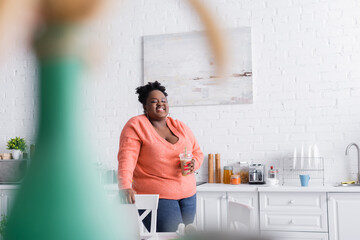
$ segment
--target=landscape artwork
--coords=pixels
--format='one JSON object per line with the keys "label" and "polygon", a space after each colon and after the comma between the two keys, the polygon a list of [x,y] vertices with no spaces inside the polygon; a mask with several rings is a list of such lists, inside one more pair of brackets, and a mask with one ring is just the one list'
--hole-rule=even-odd
{"label": "landscape artwork", "polygon": [[244,27],[226,31],[227,47],[230,61],[227,65],[227,74],[220,79],[215,74],[214,58],[204,32],[195,32],[148,36],[143,37],[143,71],[144,83],[158,81],[165,86],[169,95],[168,99],[170,106],[218,105],[235,104],[248,104],[253,103],[252,57],[251,46],[251,27]]}

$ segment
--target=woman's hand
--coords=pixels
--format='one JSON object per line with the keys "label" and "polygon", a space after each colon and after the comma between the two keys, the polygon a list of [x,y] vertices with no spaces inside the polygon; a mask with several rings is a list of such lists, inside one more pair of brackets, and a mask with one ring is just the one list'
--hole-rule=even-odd
{"label": "woman's hand", "polygon": [[122,203],[134,204],[135,202],[135,197],[136,191],[135,191],[131,188],[127,189],[120,190],[120,195]]}
{"label": "woman's hand", "polygon": [[187,164],[188,167],[190,171],[189,170],[189,174],[194,173],[195,169],[195,161],[193,158],[190,162],[190,163]]}

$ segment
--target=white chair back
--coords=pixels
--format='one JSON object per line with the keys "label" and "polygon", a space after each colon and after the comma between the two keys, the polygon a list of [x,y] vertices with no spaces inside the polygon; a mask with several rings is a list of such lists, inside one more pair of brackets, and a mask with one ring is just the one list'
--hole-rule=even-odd
{"label": "white chair back", "polygon": [[119,189],[117,185],[105,185],[104,188],[110,204],[112,204],[113,210],[117,212],[121,221],[118,222],[119,226],[119,230],[121,231],[121,235],[127,237],[127,239],[140,239],[140,231],[138,222],[139,216],[137,208],[134,204],[126,204],[122,203],[122,197],[119,193]]}
{"label": "white chair back", "polygon": [[253,218],[253,212],[254,214],[253,207],[252,207],[245,204],[233,201],[229,201],[228,208],[228,217],[229,229],[231,230],[243,232],[249,232],[255,228]]}
{"label": "white chair back", "polygon": [[[136,194],[135,197],[135,204],[137,209],[140,210],[145,210],[139,217],[140,236],[143,237],[148,237],[153,238],[156,234],[156,230],[157,214],[159,195],[141,194],[143,195]],[[150,231],[147,230],[142,221],[148,214],[151,214],[151,220]]]}
{"label": "white chair back", "polygon": [[122,236],[126,236],[128,240],[129,239],[140,239],[140,231],[138,223],[138,212],[136,206],[133,204],[119,204],[115,205],[117,210],[121,216],[122,224],[120,229],[121,231]]}

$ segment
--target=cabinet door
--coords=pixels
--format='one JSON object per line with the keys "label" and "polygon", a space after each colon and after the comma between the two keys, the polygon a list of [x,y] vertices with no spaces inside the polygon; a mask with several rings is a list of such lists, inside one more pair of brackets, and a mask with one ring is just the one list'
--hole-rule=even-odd
{"label": "cabinet door", "polygon": [[226,192],[197,192],[197,205],[196,222],[198,227],[202,230],[225,230],[227,227],[227,197]]}
{"label": "cabinet door", "polygon": [[329,193],[329,230],[330,240],[345,240],[358,239],[360,235],[360,231],[359,224],[358,220],[360,215],[360,193]]}
{"label": "cabinet door", "polygon": [[[0,215],[1,217],[6,216],[8,216],[10,213],[11,208],[13,204],[16,192],[16,189],[10,190],[6,189],[8,190],[1,190],[0,193]],[[3,239],[1,235],[0,238],[1,240]]]}
{"label": "cabinet door", "polygon": [[0,220],[2,216],[6,214],[6,212],[4,208],[3,207],[5,199],[5,197],[3,193],[3,190],[0,190]]}
{"label": "cabinet door", "polygon": [[233,201],[248,205],[249,206],[253,208],[253,221],[252,226],[254,226],[254,230],[258,231],[259,229],[259,217],[258,198],[258,193],[256,192],[228,192],[228,201]]}
{"label": "cabinet door", "polygon": [[9,215],[11,208],[13,204],[16,192],[16,189],[11,190],[7,189],[8,190],[1,190],[0,195],[1,203],[1,214],[5,215]]}

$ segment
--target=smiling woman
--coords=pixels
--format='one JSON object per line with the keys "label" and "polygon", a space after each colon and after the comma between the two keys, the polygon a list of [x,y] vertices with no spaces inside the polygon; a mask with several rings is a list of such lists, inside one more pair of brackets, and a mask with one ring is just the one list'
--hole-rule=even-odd
{"label": "smiling woman", "polygon": [[[169,107],[167,100],[166,88],[157,81],[137,88],[135,93],[140,94],[138,98],[144,109],[144,114],[131,118],[123,128],[120,138],[120,143],[118,156],[119,166],[118,171],[119,181],[119,185],[123,192],[127,202],[134,203],[134,194],[159,194],[160,198],[158,207],[157,232],[175,232],[179,223],[183,223],[188,224],[193,222],[196,209],[196,183],[194,171],[198,169],[202,163],[203,159],[203,154],[191,130],[182,122],[168,117]],[[193,154],[193,159],[186,164],[189,174],[185,176],[182,175],[179,155],[185,149]],[[148,227],[150,224],[150,219],[144,218],[144,224]]]}

